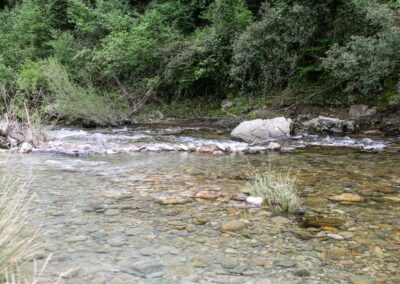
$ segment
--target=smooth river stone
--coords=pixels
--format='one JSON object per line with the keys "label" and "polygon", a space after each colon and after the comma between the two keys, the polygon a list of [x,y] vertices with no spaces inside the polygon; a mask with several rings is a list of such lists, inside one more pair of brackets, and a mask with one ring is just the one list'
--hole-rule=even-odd
{"label": "smooth river stone", "polygon": [[240,231],[247,227],[248,226],[248,222],[241,220],[234,220],[232,221],[231,221],[222,225],[220,229],[224,232],[235,232]]}
{"label": "smooth river stone", "polygon": [[106,210],[104,214],[107,216],[115,216],[120,214],[120,211],[117,209],[110,209]]}
{"label": "smooth river stone", "polygon": [[192,201],[189,197],[171,196],[161,196],[155,198],[155,201],[163,205],[173,205],[184,204],[192,202]]}
{"label": "smooth river stone", "polygon": [[341,193],[343,194],[336,195],[329,197],[329,200],[333,201],[344,202],[360,202],[364,200],[364,199],[361,195],[354,193]]}
{"label": "smooth river stone", "polygon": [[216,192],[205,190],[201,191],[199,191],[195,196],[195,198],[198,198],[208,200],[213,200],[217,199],[220,195],[221,194]]}
{"label": "smooth river stone", "polygon": [[396,196],[384,196],[383,199],[387,201],[396,202],[400,202],[400,197]]}
{"label": "smooth river stone", "polygon": [[350,279],[351,283],[354,284],[373,284],[376,283],[372,280],[364,276],[351,276]]}

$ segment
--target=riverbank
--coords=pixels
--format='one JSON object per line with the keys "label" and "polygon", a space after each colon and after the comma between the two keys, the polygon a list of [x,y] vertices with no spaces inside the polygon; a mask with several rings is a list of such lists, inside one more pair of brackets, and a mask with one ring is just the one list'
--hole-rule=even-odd
{"label": "riverbank", "polygon": [[321,116],[347,121],[355,126],[342,132],[350,134],[368,132],[365,134],[374,135],[386,135],[390,136],[400,134],[400,110],[392,109],[380,108],[376,106],[360,105],[354,105],[346,107],[296,106],[282,106],[269,104],[264,106],[256,105],[243,109],[225,100],[220,108],[213,106],[210,110],[201,105],[192,109],[188,105],[186,109],[170,108],[174,110],[159,110],[155,107],[156,110],[145,110],[139,115],[124,119],[120,119],[116,117],[102,120],[86,118],[66,123],[62,119],[57,122],[61,125],[74,126],[82,126],[87,128],[104,127],[131,126],[146,126],[151,127],[154,125],[175,126],[184,125],[195,125],[200,127],[211,125],[228,129],[232,129],[240,123],[246,120],[257,119],[268,119],[281,116],[291,118],[294,122],[293,133],[301,133],[308,130],[311,130],[310,134],[325,133],[342,134],[328,129],[305,129],[303,123]]}

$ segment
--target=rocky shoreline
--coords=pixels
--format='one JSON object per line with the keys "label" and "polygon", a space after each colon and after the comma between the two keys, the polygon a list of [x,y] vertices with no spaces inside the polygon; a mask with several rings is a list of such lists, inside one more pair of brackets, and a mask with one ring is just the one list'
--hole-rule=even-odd
{"label": "rocky shoreline", "polygon": [[[223,117],[194,117],[166,116],[158,112],[154,115],[143,118],[119,119],[105,119],[101,121],[94,119],[77,120],[72,123],[68,123],[65,127],[77,126],[85,128],[108,127],[117,127],[126,126],[133,127],[146,125],[150,127],[153,125],[162,125],[169,126],[186,124],[189,125],[213,125],[228,128],[233,128],[250,117],[262,119],[269,119],[281,116],[291,118],[294,122],[294,131],[297,133],[304,132],[305,128],[316,133],[361,133],[367,131],[373,134],[384,135],[396,135],[400,134],[400,110],[396,109],[389,109],[361,104],[345,107],[313,106],[277,106],[279,105],[266,106],[254,110],[247,114],[242,114],[238,115],[230,114]],[[314,127],[318,117],[329,118],[330,122],[326,122],[325,127],[320,128]],[[63,122],[57,115],[50,112],[47,116],[58,118],[58,123]]]}
{"label": "rocky shoreline", "polygon": [[[341,109],[304,109],[298,110],[294,113],[286,113],[287,117],[277,116],[276,112],[266,112],[270,115],[260,115],[261,119],[240,122],[223,120],[210,122],[202,121],[191,122],[189,125],[196,125],[202,127],[213,125],[223,133],[233,128],[231,135],[232,141],[240,141],[244,143],[220,143],[216,141],[199,142],[194,143],[185,141],[181,143],[171,141],[167,142],[151,141],[145,142],[137,141],[133,144],[115,145],[104,140],[101,144],[83,143],[67,143],[51,137],[46,141],[34,145],[30,142],[25,141],[11,148],[11,151],[23,153],[36,152],[51,152],[55,154],[75,156],[84,156],[94,154],[106,154],[148,152],[184,152],[219,155],[234,154],[260,154],[293,152],[297,148],[309,145],[318,145],[317,142],[304,145],[296,144],[293,140],[309,139],[313,137],[325,137],[325,141],[320,141],[319,146],[343,146],[364,151],[379,151],[386,147],[381,143],[375,143],[375,140],[381,140],[391,134],[395,136],[400,127],[400,115],[395,112],[385,115],[374,107],[369,107],[365,105],[356,105],[347,110]],[[174,129],[184,124],[188,126],[188,122],[170,120],[166,119],[153,124],[135,125],[122,128],[127,129],[152,128],[157,127]],[[346,135],[360,135],[363,137],[356,141]],[[347,142],[335,144],[335,139],[347,139]],[[93,131],[109,131],[105,128],[98,128]],[[122,129],[113,127],[110,131],[115,129]]]}

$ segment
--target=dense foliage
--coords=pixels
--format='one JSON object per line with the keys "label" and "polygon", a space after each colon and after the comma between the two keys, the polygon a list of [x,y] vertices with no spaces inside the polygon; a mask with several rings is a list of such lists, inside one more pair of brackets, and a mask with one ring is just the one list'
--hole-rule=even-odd
{"label": "dense foliage", "polygon": [[[399,1],[347,0],[267,0],[263,2],[256,0],[170,0],[163,1],[81,0],[9,0],[0,5],[0,87],[3,107],[13,108],[17,111],[26,107],[41,114],[45,112],[72,120],[83,119],[87,116],[105,120],[117,115],[122,119],[137,113],[145,105],[150,103],[159,104],[199,99],[216,102],[226,98],[247,98],[268,97],[276,95],[313,98],[314,102],[348,104],[362,101],[396,108],[400,101],[399,65],[400,57]],[[316,89],[318,96],[311,95]]]}

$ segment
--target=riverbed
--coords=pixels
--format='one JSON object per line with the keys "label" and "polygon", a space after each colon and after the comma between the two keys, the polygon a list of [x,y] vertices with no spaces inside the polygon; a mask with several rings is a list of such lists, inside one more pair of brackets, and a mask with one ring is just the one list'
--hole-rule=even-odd
{"label": "riverbed", "polygon": [[[41,239],[42,248],[37,257],[40,263],[51,253],[52,257],[42,279],[42,283],[53,283],[61,273],[68,271],[58,283],[309,283],[371,283],[357,281],[374,281],[378,283],[400,283],[400,140],[396,137],[337,137],[310,135],[298,135],[280,143],[288,150],[284,153],[271,151],[245,151],[254,146],[230,140],[227,132],[223,129],[193,126],[150,127],[88,130],[69,128],[55,128],[48,131],[50,144],[29,154],[2,154],[0,162],[2,174],[30,182],[30,190],[36,194],[32,207],[30,227],[35,228],[41,224],[46,233]],[[310,212],[339,215],[343,221],[340,226],[303,226],[300,215],[284,215],[246,203],[244,199],[249,194],[248,177],[249,166],[268,167],[298,175],[298,187],[303,213]],[[359,202],[332,202],[329,197],[343,193],[354,193],[363,197]],[[231,232],[221,232],[221,225],[233,220],[241,220],[248,225],[242,230]],[[192,145],[199,147],[216,146],[219,153],[191,150]],[[208,198],[194,198],[198,192],[207,192]],[[33,263],[26,263],[22,269],[29,271]],[[233,148],[238,151],[220,151]]]}

